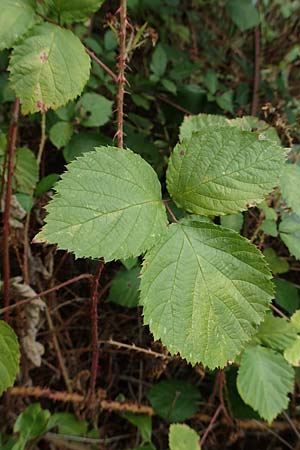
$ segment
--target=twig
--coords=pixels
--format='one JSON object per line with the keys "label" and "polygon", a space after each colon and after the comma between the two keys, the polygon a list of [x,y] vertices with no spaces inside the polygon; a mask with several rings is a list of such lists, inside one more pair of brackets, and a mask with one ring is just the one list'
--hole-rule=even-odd
{"label": "twig", "polygon": [[23,259],[23,271],[22,269],[24,281],[28,285],[30,281],[29,278],[29,271],[28,262],[29,244],[28,239],[30,220],[31,215],[30,211],[29,211],[26,216],[25,224],[24,226],[24,230]]}
{"label": "twig", "polygon": [[290,425],[291,427],[298,439],[300,439],[300,430],[299,432],[300,426],[299,429],[297,428],[287,413],[284,410],[283,414],[286,419]]}
{"label": "twig", "polygon": [[167,210],[169,214],[173,221],[173,222],[178,223],[178,221],[176,217],[171,209],[167,203],[168,202],[164,202],[165,207]]}
{"label": "twig", "polygon": [[251,110],[251,114],[252,116],[256,116],[258,111],[259,101],[259,95],[260,73],[260,56],[261,58],[260,52],[261,54],[260,45],[260,29],[259,25],[255,27],[254,32],[254,49],[255,53],[254,58],[254,73],[253,92],[252,105]]}
{"label": "twig", "polygon": [[74,435],[60,434],[49,432],[44,436],[47,439],[55,441],[63,441],[68,440],[70,441],[83,443],[90,444],[102,444],[100,443],[107,444],[112,443],[120,440],[125,439],[131,436],[130,434],[116,436],[109,438],[94,438],[78,436]]}
{"label": "twig", "polygon": [[[24,397],[47,398],[51,400],[57,401],[79,403],[84,403],[86,400],[86,396],[75,393],[70,394],[70,393],[63,391],[52,391],[46,388],[36,387],[21,387],[14,387],[8,390],[10,395]],[[125,402],[111,401],[102,399],[100,394],[96,399],[103,410],[123,412],[129,411],[130,412],[152,416],[154,415],[154,411],[152,407],[131,402]]]}
{"label": "twig", "polygon": [[56,333],[51,316],[48,309],[48,308],[46,304],[45,312],[50,332],[51,332],[53,345],[55,350],[60,368],[62,372],[63,378],[65,382],[68,392],[71,393],[73,392],[72,385],[64,361],[60,348]]}
{"label": "twig", "polygon": [[[10,278],[10,260],[9,251],[10,211],[12,192],[12,184],[14,168],[14,160],[18,127],[18,123],[20,106],[20,102],[19,98],[16,98],[12,112],[12,118],[9,132],[9,136],[7,149],[8,159],[6,191],[5,199],[3,231],[3,258],[4,288],[3,286],[4,294],[4,302],[5,308],[8,308],[10,303],[10,288],[9,284]],[[9,317],[9,310],[5,309],[5,320],[8,321]]]}
{"label": "twig", "polygon": [[147,349],[140,347],[138,347],[134,344],[131,345],[115,341],[111,339],[107,340],[108,341],[102,340],[98,341],[98,344],[106,344],[117,347],[118,348],[122,348],[141,353],[157,358],[168,360],[171,360],[172,358],[171,356],[153,351],[151,349]]}
{"label": "twig", "polygon": [[123,130],[124,122],[124,100],[126,77],[125,79],[126,57],[126,39],[127,17],[127,0],[120,0],[120,6],[119,10],[120,18],[119,44],[120,48],[119,53],[118,72],[117,81],[118,86],[117,103],[117,133],[118,147],[122,150],[124,143],[124,134]]}
{"label": "twig", "polygon": [[39,167],[41,162],[43,152],[47,138],[46,133],[46,113],[47,112],[43,111],[41,113],[41,135],[38,153],[37,158],[37,163]]}
{"label": "twig", "polygon": [[176,109],[181,112],[188,115],[194,115],[192,112],[174,102],[165,96],[160,94],[156,96],[158,97],[157,98],[164,102],[164,103],[168,104]]}
{"label": "twig", "polygon": [[275,312],[280,316],[283,318],[287,319],[288,321],[288,318],[281,310],[271,303],[269,306],[270,306],[270,310],[271,309]]}
{"label": "twig", "polygon": [[213,427],[213,426],[217,419],[220,413],[223,408],[222,404],[220,404],[215,412],[215,413],[211,419],[209,424],[204,434],[201,439],[200,443],[200,447],[202,447],[204,444],[207,438]]}
{"label": "twig", "polygon": [[91,312],[92,334],[92,353],[91,376],[89,398],[93,405],[95,398],[95,390],[97,375],[98,363],[99,357],[98,334],[98,317],[97,304],[98,296],[99,280],[101,275],[104,268],[104,262],[100,261],[93,279],[91,295],[91,300],[90,298],[91,306]]}
{"label": "twig", "polygon": [[94,277],[90,274],[82,274],[78,276],[68,280],[67,281],[60,284],[51,288],[41,292],[34,296],[33,297],[22,300],[17,303],[0,309],[0,315],[25,304],[29,303],[33,300],[38,298],[42,296],[45,296],[62,288],[68,285],[84,279],[91,279]]}
{"label": "twig", "polygon": [[112,70],[95,55],[96,54],[86,47],[85,46],[85,50],[90,57],[109,75],[116,84],[118,83],[118,78]]}
{"label": "twig", "polygon": [[[12,396],[23,397],[48,398],[49,400],[65,402],[84,403],[85,399],[84,395],[62,391],[53,391],[47,388],[42,388],[38,386],[34,387],[27,387],[21,386],[10,388],[8,391]],[[103,410],[124,412],[126,411],[154,416],[155,414],[153,408],[146,405],[141,405],[131,402],[125,402],[123,403],[115,401],[103,400],[100,394],[98,398]],[[281,420],[274,421],[269,425],[262,421],[252,420],[235,420],[236,427],[245,430],[254,430],[256,429],[265,430],[270,433],[272,428],[279,431],[285,431],[290,429],[290,424]],[[210,415],[201,413],[197,413],[191,418],[200,423],[211,423],[213,418]],[[221,419],[219,423],[223,426],[228,426],[228,423],[226,419]],[[300,428],[300,420],[292,420],[295,427]],[[222,406],[220,405],[214,415],[215,417],[218,410]],[[215,423],[217,416],[214,421]]]}

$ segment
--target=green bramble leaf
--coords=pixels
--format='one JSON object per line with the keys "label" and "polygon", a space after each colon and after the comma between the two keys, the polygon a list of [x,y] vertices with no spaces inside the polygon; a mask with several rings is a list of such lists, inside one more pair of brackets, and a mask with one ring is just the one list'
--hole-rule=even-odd
{"label": "green bramble leaf", "polygon": [[68,165],[68,171],[62,175],[62,179],[55,186],[57,194],[46,208],[48,213],[45,226],[35,240],[59,245],[58,247],[75,253],[76,257],[86,257],[97,258],[104,257],[106,261],[137,256],[149,249],[156,241],[158,237],[166,231],[167,225],[166,213],[161,198],[161,189],[159,181],[155,172],[140,156],[128,150],[120,150],[114,147],[100,147],[91,152],[85,154]]}
{"label": "green bramble leaf", "polygon": [[153,53],[151,62],[150,67],[150,68],[155,75],[159,78],[163,76],[166,70],[168,61],[166,53],[162,45],[161,44],[157,44]]}
{"label": "green bramble leaf", "polygon": [[20,357],[18,340],[16,335],[10,326],[4,321],[0,321],[0,396],[8,388],[12,386],[14,382],[19,369],[19,361]]}
{"label": "green bramble leaf", "polygon": [[284,258],[278,256],[273,248],[269,247],[263,250],[263,254],[271,270],[274,275],[278,274],[282,274],[288,272],[289,270],[289,265],[288,261]]}
{"label": "green bramble leaf", "polygon": [[296,328],[298,333],[300,333],[300,310],[296,310],[292,316],[291,318],[291,322],[295,328]]}
{"label": "green bramble leaf", "polygon": [[158,415],[171,422],[181,422],[193,416],[197,411],[199,406],[199,402],[201,398],[200,392],[197,388],[183,380],[163,380],[152,386],[147,395],[150,402],[155,411]]}
{"label": "green bramble leaf", "polygon": [[215,129],[214,130],[225,127],[228,127],[230,121],[225,116],[208,114],[201,114],[196,115],[192,116],[186,116],[180,127],[180,134],[179,138],[181,142],[184,138],[187,140],[191,138],[193,133],[201,131],[202,129],[206,129],[211,127]]}
{"label": "green bramble leaf", "polygon": [[[34,153],[29,149],[25,147],[21,147],[16,149],[15,158],[15,167],[13,179],[13,191],[24,194],[32,195],[39,178],[39,174],[37,161]],[[4,171],[3,170],[4,158],[4,149],[0,148],[0,172]]]}
{"label": "green bramble leaf", "polygon": [[191,428],[185,424],[171,424],[169,432],[169,444],[170,450],[201,450],[199,442],[200,439],[196,431]]}
{"label": "green bramble leaf", "polygon": [[77,104],[77,107],[83,116],[81,123],[84,127],[97,127],[102,126],[108,122],[112,114],[112,108],[113,102],[107,99],[103,96],[95,93],[85,93],[80,99]]}
{"label": "green bramble leaf", "polygon": [[226,4],[226,8],[230,16],[233,21],[242,32],[248,29],[258,25],[260,22],[260,16],[258,11],[255,6],[255,3],[251,0],[227,0]]}
{"label": "green bramble leaf", "polygon": [[282,355],[270,349],[258,345],[256,346],[250,346],[246,348],[242,355],[237,380],[237,386],[239,393],[246,404],[250,405],[264,419],[271,423],[276,416],[287,407],[289,402],[288,393],[292,392],[294,381],[294,372],[292,367],[287,363]]}
{"label": "green bramble leaf", "polygon": [[111,139],[110,139],[103,135],[98,132],[96,133],[82,132],[78,134],[73,134],[73,135],[70,141],[63,151],[63,154],[66,161],[68,163],[87,152],[93,151],[95,147],[105,146],[111,144]]}
{"label": "green bramble leaf", "polygon": [[232,229],[235,231],[240,232],[243,227],[244,219],[244,217],[242,213],[235,213],[237,214],[233,214],[222,216],[220,220],[221,224],[223,227]]}
{"label": "green bramble leaf", "polygon": [[184,139],[189,139],[192,137],[192,133],[201,131],[211,127],[213,127],[215,131],[220,128],[231,126],[237,128],[248,131],[252,131],[261,140],[270,140],[274,143],[280,145],[281,142],[275,128],[271,127],[268,123],[253,116],[244,116],[240,118],[229,119],[225,116],[199,113],[201,114],[193,116],[186,116],[180,128],[180,142]]}
{"label": "green bramble leaf", "polygon": [[49,137],[54,146],[59,149],[67,145],[69,142],[73,134],[73,125],[69,122],[62,121],[55,123],[51,128],[49,133]]}
{"label": "green bramble leaf", "polygon": [[33,2],[30,0],[2,0],[1,3],[0,28],[0,51],[6,48],[9,48],[35,23],[38,19],[33,10]]}
{"label": "green bramble leaf", "polygon": [[89,77],[90,69],[90,59],[79,39],[70,31],[49,23],[44,23],[34,27],[27,38],[14,48],[9,65],[11,85],[16,94],[21,100],[23,113],[27,114],[39,111],[45,111],[50,108],[56,109],[78,96],[82,91]]}
{"label": "green bramble leaf", "polygon": [[292,365],[296,367],[300,367],[300,336],[297,336],[297,337],[294,341],[289,347],[285,349],[284,354],[284,358]]}
{"label": "green bramble leaf", "polygon": [[279,278],[275,278],[274,282],[275,286],[275,295],[276,303],[285,309],[288,313],[292,314],[296,311],[299,306],[299,302],[300,300],[298,290],[296,286],[292,283],[284,279]]}
{"label": "green bramble leaf", "polygon": [[188,225],[185,221],[185,225],[173,224],[153,249],[146,254],[142,272],[141,285],[141,303],[144,308],[144,322],[149,325],[155,339],[160,339],[172,354],[178,353],[189,362],[193,364],[201,362],[210,368],[224,367],[228,360],[233,360],[256,332],[256,327],[263,319],[265,310],[272,297],[273,289],[270,272],[262,256],[255,246],[233,231],[206,222],[192,222]]}
{"label": "green bramble leaf", "polygon": [[282,175],[280,179],[280,186],[283,198],[286,203],[288,207],[292,208],[295,213],[300,217],[300,198],[299,194],[300,188],[300,166],[293,164],[285,164]]}
{"label": "green bramble leaf", "polygon": [[228,125],[236,127],[246,130],[255,132],[259,137],[261,139],[267,139],[272,141],[276,144],[281,145],[280,139],[275,128],[270,126],[268,123],[253,116],[244,116],[242,117],[228,120]]}
{"label": "green bramble leaf", "polygon": [[52,17],[58,20],[62,24],[67,23],[78,22],[83,21],[87,19],[101,7],[105,0],[47,0],[44,2],[49,6],[51,13]]}
{"label": "green bramble leaf", "polygon": [[176,146],[170,158],[167,173],[167,184],[168,190],[177,205],[192,213],[206,215],[224,215],[246,210],[248,206],[260,202],[278,183],[284,160],[284,154],[282,148],[267,140],[259,140],[255,134],[232,127],[224,127],[217,130],[211,127],[193,134],[191,139],[183,141]]}
{"label": "green bramble leaf", "polygon": [[29,406],[19,415],[15,423],[14,428],[14,432],[19,434],[17,441],[12,448],[12,450],[25,450],[27,443],[31,440],[39,437],[43,435],[47,430],[47,426],[50,416],[50,411],[42,409],[41,405],[38,403]]}
{"label": "green bramble leaf", "polygon": [[86,436],[88,429],[88,423],[84,420],[78,420],[74,414],[70,413],[63,412],[54,413],[50,418],[47,426],[47,430],[57,427],[60,434],[70,435],[75,436]]}
{"label": "green bramble leaf", "polygon": [[295,340],[297,336],[297,332],[296,329],[291,322],[284,318],[274,317],[271,313],[266,315],[264,322],[260,326],[256,335],[255,336],[255,340],[262,344],[275,350],[283,350],[290,346]]}
{"label": "green bramble leaf", "polygon": [[300,216],[294,213],[289,214],[284,214],[281,222],[279,226],[280,237],[289,250],[290,254],[294,256],[296,259],[300,259]]}
{"label": "green bramble leaf", "polygon": [[27,148],[23,147],[16,150],[16,161],[14,177],[14,190],[18,192],[31,195],[33,192],[39,179],[39,171],[37,161],[35,156],[33,152]]}
{"label": "green bramble leaf", "polygon": [[140,270],[140,266],[133,268],[129,270],[120,270],[115,276],[112,281],[109,294],[109,300],[120,305],[131,308],[138,306],[139,296],[139,289],[140,281],[139,276]]}
{"label": "green bramble leaf", "polygon": [[51,190],[60,177],[60,175],[55,173],[52,173],[42,178],[37,185],[35,192],[35,196],[40,196],[45,193],[46,193]]}

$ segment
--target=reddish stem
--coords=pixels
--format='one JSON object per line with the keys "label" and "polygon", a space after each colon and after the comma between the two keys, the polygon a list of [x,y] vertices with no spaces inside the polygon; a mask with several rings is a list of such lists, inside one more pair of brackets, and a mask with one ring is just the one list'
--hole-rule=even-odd
{"label": "reddish stem", "polygon": [[72,284],[83,279],[88,279],[90,280],[94,277],[90,274],[82,274],[74,278],[68,280],[58,285],[44,291],[43,291],[32,297],[22,300],[15,304],[8,306],[4,308],[0,309],[0,314],[2,314],[15,308],[31,302],[31,301],[40,297],[45,296],[62,288],[70,284]]}
{"label": "reddish stem", "polygon": [[200,447],[202,448],[207,438],[213,427],[213,426],[217,419],[222,409],[222,405],[220,404],[217,409],[208,426],[204,434],[201,439],[200,443]]}
{"label": "reddish stem", "polygon": [[260,52],[261,54],[260,47],[260,29],[258,25],[254,30],[254,48],[255,54],[254,59],[255,57],[254,64],[254,75],[253,94],[252,103],[251,114],[252,116],[256,116],[258,111],[259,103],[259,95],[260,73]]}
{"label": "reddish stem", "polygon": [[[6,193],[5,198],[5,203],[3,225],[3,257],[4,289],[4,303],[6,309],[9,305],[10,303],[10,289],[9,285],[10,279],[10,266],[9,243],[9,239],[10,227],[9,223],[10,219],[10,209],[12,193],[12,184],[14,169],[14,159],[16,148],[16,144],[18,128],[18,124],[20,105],[20,101],[17,97],[13,106],[11,123],[10,125],[7,152],[8,156],[7,173]],[[9,321],[9,309],[5,310],[5,320]]]}
{"label": "reddish stem", "polygon": [[126,39],[127,17],[127,0],[120,0],[120,10],[119,8],[120,20],[119,42],[120,48],[119,54],[118,73],[117,82],[118,86],[117,103],[117,126],[118,128],[117,133],[118,147],[123,149],[124,141],[124,134],[123,130],[124,120],[124,104],[125,86],[126,80],[125,76],[126,60]]}
{"label": "reddish stem", "polygon": [[86,47],[85,46],[85,50],[90,57],[109,75],[116,84],[118,83],[118,78],[112,70],[95,55],[96,54]]}
{"label": "reddish stem", "polygon": [[97,270],[93,279],[91,295],[91,311],[92,333],[92,354],[91,375],[90,390],[89,397],[93,405],[95,398],[95,391],[97,375],[98,363],[99,356],[98,335],[98,317],[97,304],[98,296],[99,280],[101,275],[104,268],[104,262],[100,261],[98,265]]}

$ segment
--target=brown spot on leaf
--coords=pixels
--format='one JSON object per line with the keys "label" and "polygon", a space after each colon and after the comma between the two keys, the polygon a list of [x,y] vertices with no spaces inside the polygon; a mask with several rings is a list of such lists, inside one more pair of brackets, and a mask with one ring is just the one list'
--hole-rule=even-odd
{"label": "brown spot on leaf", "polygon": [[185,154],[185,152],[182,148],[179,153],[181,155],[179,156],[184,156]]}
{"label": "brown spot on leaf", "polygon": [[48,56],[46,52],[42,52],[40,55],[40,59],[42,62],[46,62],[48,60]]}
{"label": "brown spot on leaf", "polygon": [[42,112],[46,112],[47,110],[47,108],[45,104],[44,105],[42,101],[37,101],[37,106],[39,111]]}

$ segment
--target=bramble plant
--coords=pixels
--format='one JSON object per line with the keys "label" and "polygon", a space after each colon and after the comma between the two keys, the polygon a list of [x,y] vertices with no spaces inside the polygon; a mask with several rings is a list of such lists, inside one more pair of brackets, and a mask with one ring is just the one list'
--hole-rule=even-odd
{"label": "bramble plant", "polygon": [[[59,248],[73,252],[76,257],[104,258],[105,262],[138,256],[145,253],[141,277],[140,303],[143,307],[144,323],[148,324],[155,339],[160,339],[172,354],[178,353],[191,364],[202,363],[210,369],[225,367],[228,362],[240,362],[237,384],[241,398],[270,423],[288,404],[288,394],[293,388],[293,370],[282,354],[297,341],[297,330],[292,322],[265,314],[273,297],[272,275],[262,254],[255,246],[232,230],[213,223],[212,217],[237,213],[263,201],[265,195],[278,185],[284,165],[285,151],[278,143],[278,138],[258,130],[254,132],[248,130],[250,119],[230,120],[220,117],[201,115],[191,119],[186,119],[181,129],[181,138],[170,158],[167,173],[167,189],[178,207],[183,208],[187,216],[173,224],[168,223],[158,177],[148,163],[128,149],[122,150],[112,147],[99,147],[70,163],[56,186],[56,194],[47,207],[46,224],[34,241],[57,244]],[[285,339],[275,338],[284,331]],[[277,387],[276,393],[272,391],[275,383]],[[253,127],[256,119],[251,119]]]}
{"label": "bramble plant", "polygon": [[[103,0],[46,0],[36,5],[32,0],[2,0],[3,12],[0,17],[0,50],[12,48],[9,65],[10,84],[24,115],[41,113],[43,137],[47,110],[56,110],[59,118],[50,128],[49,137],[56,149],[63,148],[67,166],[54,188],[56,193],[47,205],[45,223],[32,242],[56,245],[80,258],[90,258],[105,263],[120,259],[128,271],[120,271],[113,281],[110,294],[123,306],[141,306],[144,324],[148,326],[155,340],[160,340],[171,355],[179,355],[193,366],[201,363],[210,370],[227,368],[235,370],[232,384],[244,403],[270,423],[288,406],[289,396],[294,387],[294,367],[300,367],[300,310],[282,300],[282,306],[292,317],[277,317],[272,310],[275,289],[285,291],[287,280],[272,280],[274,274],[285,273],[287,261],[278,259],[272,247],[261,251],[253,242],[260,229],[272,237],[280,237],[292,256],[300,260],[300,212],[299,187],[300,167],[288,159],[289,149],[283,148],[276,130],[264,121],[251,116],[229,119],[222,115],[204,114],[186,116],[180,128],[179,139],[167,162],[166,183],[161,183],[157,171],[141,156],[123,144],[124,66],[113,82],[122,82],[118,100],[118,147],[98,144],[98,137],[92,134],[73,135],[76,116],[86,128],[100,127],[111,119],[113,102],[96,93],[85,92],[77,103],[71,102],[81,94],[90,77],[91,53],[68,27],[72,23],[83,22],[102,6]],[[196,412],[200,393],[186,382],[165,380],[149,390],[148,398],[157,415],[171,422],[183,422]],[[37,196],[53,187],[59,176],[51,173],[36,187],[39,177],[40,151],[37,159],[28,148],[18,148],[15,153],[16,167],[12,183],[26,211],[31,210],[33,191]],[[17,420],[14,430],[19,436],[12,449],[20,449],[58,425],[59,414],[52,416],[38,405],[31,405]],[[0,321],[0,395],[13,384],[17,375],[20,358],[17,337],[9,324]],[[188,441],[189,449],[200,449],[198,434],[185,424],[171,424],[169,432],[170,450],[182,450]],[[168,63],[163,48],[157,45],[150,66],[152,83],[161,83],[167,91],[174,93],[174,83],[164,77]],[[263,218],[250,241],[240,234],[243,224],[243,213],[256,205],[263,213]],[[151,439],[152,428],[151,419],[128,414],[122,416],[140,430],[145,448],[154,449]],[[240,12],[238,3],[230,0],[226,5],[233,21],[245,30],[260,23],[256,8],[251,7],[251,15],[240,24]],[[4,172],[5,138],[0,134],[0,165]],[[218,80],[212,76],[207,82],[211,96],[215,94]],[[270,193],[282,201],[271,208],[267,200]],[[66,414],[65,418],[76,429],[76,418]],[[218,106],[228,104],[224,94],[217,99]],[[124,286],[129,286],[132,291],[126,298]],[[88,424],[84,422],[82,434],[87,434]],[[137,257],[143,257],[141,271]],[[183,394],[176,405],[178,391]]]}

